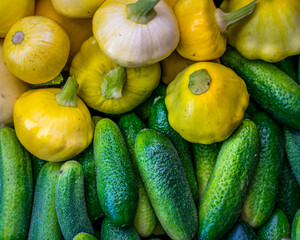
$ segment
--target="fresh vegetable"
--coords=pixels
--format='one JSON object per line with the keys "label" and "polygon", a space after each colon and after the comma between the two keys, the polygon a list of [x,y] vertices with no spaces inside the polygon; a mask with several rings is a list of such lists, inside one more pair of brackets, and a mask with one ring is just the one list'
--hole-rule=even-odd
{"label": "fresh vegetable", "polygon": [[278,62],[277,62],[274,64],[278,67],[293,79],[293,80],[297,82],[297,74],[294,62],[294,56],[290,56],[288,57],[283,59]]}
{"label": "fresh vegetable", "polygon": [[29,85],[19,79],[12,74],[7,68],[3,58],[3,39],[0,39],[0,114],[0,128],[6,125],[11,126],[13,125],[13,111],[14,105],[16,101],[23,93],[29,89]]}
{"label": "fresh vegetable", "polygon": [[31,154],[30,155],[32,168],[33,176],[33,182],[34,186],[35,186],[40,172],[42,168],[47,162],[47,161],[42,160]]}
{"label": "fresh vegetable", "polygon": [[21,145],[13,129],[9,127],[0,128],[0,239],[26,239],[29,230],[31,209],[33,198],[33,191],[32,170],[30,158],[28,153]]}
{"label": "fresh vegetable", "polygon": [[228,13],[224,13],[221,9],[217,8],[212,0],[192,0],[188,1],[184,0],[178,0],[173,9],[178,21],[180,34],[180,40],[176,49],[182,57],[195,61],[207,61],[219,58],[225,51],[227,42],[226,31],[228,26],[238,21],[247,15],[251,14],[256,4],[256,1],[251,2],[249,5],[234,12]]}
{"label": "fresh vegetable", "polygon": [[165,1],[153,0],[138,0],[137,2],[130,0],[106,0],[96,12],[93,18],[93,32],[101,50],[113,61],[122,66],[129,67],[138,67],[155,63],[160,61],[172,53],[175,49],[179,40],[179,32],[176,18],[171,8]]}
{"label": "fresh vegetable", "polygon": [[122,227],[132,224],[138,207],[138,188],[136,179],[127,146],[121,131],[116,123],[108,118],[103,118],[96,125],[94,137],[94,153],[96,173],[97,189],[99,200],[102,208],[106,216],[116,225]]}
{"label": "fresh vegetable", "polygon": [[185,240],[192,239],[196,233],[198,220],[196,207],[192,195],[183,167],[175,148],[170,140],[166,136],[154,129],[144,129],[137,135],[135,145],[135,151],[136,161],[140,175],[148,194],[152,206],[159,221],[169,237],[175,240]]}
{"label": "fresh vegetable", "polygon": [[258,131],[255,123],[250,120],[243,120],[241,124],[231,136],[223,142],[214,168],[209,180],[205,191],[198,208],[199,218],[198,239],[217,239],[221,237],[229,231],[233,227],[237,220],[244,200],[248,185],[251,181],[254,170],[256,166],[259,143]]}
{"label": "fresh vegetable", "polygon": [[81,48],[77,55],[74,58],[70,70],[70,74],[75,76],[79,85],[78,94],[85,102],[88,106],[101,112],[112,114],[119,114],[127,112],[131,110],[140,104],[148,98],[159,83],[161,74],[160,65],[157,63],[146,67],[134,68],[126,68],[115,63],[105,56],[103,52],[100,49],[94,37],[92,37],[83,43]]}
{"label": "fresh vegetable", "polygon": [[193,143],[209,144],[225,140],[237,127],[241,122],[244,116],[244,112],[248,105],[249,97],[244,81],[229,68],[217,63],[209,62],[200,62],[189,66],[179,73],[174,81],[169,84],[167,89],[167,93],[165,101],[168,112],[168,120],[173,129],[179,133],[186,140]]}
{"label": "fresh vegetable", "polygon": [[63,28],[56,22],[52,19],[40,16],[31,16],[20,19],[12,26],[6,36],[3,45],[3,56],[8,68],[15,76],[28,83],[33,84],[45,83],[55,78],[63,69],[68,59],[70,47],[70,41],[69,37]]}
{"label": "fresh vegetable", "polygon": [[225,53],[221,58],[221,62],[228,67],[233,69],[246,83],[249,92],[252,97],[260,106],[264,110],[276,120],[284,125],[300,130],[300,86],[291,78],[273,64],[259,60],[249,60],[242,56],[238,51],[231,47],[228,47]]}
{"label": "fresh vegetable", "polygon": [[230,231],[226,240],[258,240],[258,238],[256,234],[250,225],[246,222],[242,220],[241,220],[239,221],[238,221],[234,228]]}
{"label": "fresh vegetable", "polygon": [[62,161],[70,159],[78,154],[88,147],[92,140],[94,127],[88,108],[76,94],[77,85],[75,77],[69,77],[62,90],[55,88],[50,88],[30,90],[23,94],[16,102],[14,108],[14,125],[18,138],[24,147],[31,153],[42,160],[51,161]]}
{"label": "fresh vegetable", "polygon": [[299,239],[300,235],[300,208],[295,215],[292,223],[291,236],[291,237],[293,240],[295,239]]}
{"label": "fresh vegetable", "polygon": [[63,238],[58,221],[56,212],[55,199],[55,194],[57,178],[61,167],[62,163],[47,162],[42,168],[39,174],[35,189],[34,200],[32,210],[28,239],[31,240],[45,239],[51,240],[55,239],[59,240],[63,240]]}
{"label": "fresh vegetable", "polygon": [[[242,55],[248,59],[261,59],[268,62],[276,62],[289,56],[299,54],[300,52],[300,47],[299,43],[300,39],[300,30],[299,26],[300,16],[300,6],[298,0],[289,0],[285,1],[277,0],[271,0],[267,1],[263,0],[257,0],[257,6],[251,15],[237,23],[229,27],[228,32],[228,40],[229,44],[235,47]],[[233,11],[242,7],[252,1],[250,0],[224,0],[221,5],[220,8],[226,11]]]}
{"label": "fresh vegetable", "polygon": [[91,235],[87,233],[80,233],[76,235],[73,239],[74,240],[97,240],[97,238],[92,235]]}
{"label": "fresh vegetable", "polygon": [[55,194],[55,203],[57,216],[60,228],[63,235],[64,239],[68,240],[72,240],[77,234],[82,232],[94,235],[94,230],[88,216],[85,200],[84,193],[84,180],[83,171],[80,163],[76,161],[72,160],[64,163],[60,168],[57,180]]}

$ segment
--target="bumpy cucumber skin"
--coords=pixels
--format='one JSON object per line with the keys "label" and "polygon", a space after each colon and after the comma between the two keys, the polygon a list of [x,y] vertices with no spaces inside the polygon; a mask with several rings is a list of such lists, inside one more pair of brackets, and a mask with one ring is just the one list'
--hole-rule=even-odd
{"label": "bumpy cucumber skin", "polygon": [[14,130],[9,127],[2,127],[0,130],[0,239],[13,240],[26,239],[29,230],[31,210],[33,198],[33,186],[32,167],[29,153],[21,145],[17,138]]}
{"label": "bumpy cucumber skin", "polygon": [[269,239],[276,240],[280,240],[283,238],[290,238],[290,233],[291,235],[290,229],[290,225],[286,216],[283,211],[279,209],[275,209],[273,213],[267,222],[260,228],[259,229],[257,233],[260,240],[271,240]]}
{"label": "bumpy cucumber skin", "polygon": [[79,162],[71,160],[64,163],[61,168],[58,175],[55,194],[55,201],[57,216],[61,230],[63,235],[66,240],[72,240],[78,233],[83,232],[88,233],[94,236],[94,231],[91,223],[88,216],[86,206],[84,192],[84,179],[82,167]]}
{"label": "bumpy cucumber skin", "polygon": [[175,240],[191,240],[196,233],[198,220],[196,207],[192,195],[183,167],[176,150],[171,141],[162,133],[153,129],[145,129],[140,132],[136,138],[135,147],[135,155],[138,168],[140,175],[148,194],[150,201],[158,219],[169,237]]}
{"label": "bumpy cucumber skin", "polygon": [[300,239],[300,208],[295,215],[293,220],[292,225],[291,236],[292,240],[296,240]]}
{"label": "bumpy cucumber skin", "polygon": [[93,236],[87,233],[80,233],[76,235],[73,239],[74,240],[96,240],[98,239]]}
{"label": "bumpy cucumber skin", "polygon": [[114,225],[112,221],[107,217],[106,216],[102,223],[101,228],[101,240],[140,240],[140,238],[136,230],[133,226],[121,227]]}
{"label": "bumpy cucumber skin", "polygon": [[264,112],[255,113],[252,118],[256,125],[259,133],[260,144],[258,158],[258,163],[245,200],[242,213],[242,218],[254,228],[257,228],[263,225],[272,214],[276,199],[278,188],[279,176],[283,160],[284,153],[283,134],[279,125]]}
{"label": "bumpy cucumber skin", "polygon": [[256,234],[250,225],[246,222],[242,220],[241,220],[239,221],[238,221],[234,228],[230,231],[227,238],[225,239],[230,240],[258,240],[258,238]]}
{"label": "bumpy cucumber skin", "polygon": [[293,172],[296,178],[299,185],[300,187],[300,131],[299,131],[285,127],[284,130],[285,142],[285,146],[286,154]]}
{"label": "bumpy cucumber skin", "polygon": [[108,118],[103,118],[96,125],[94,137],[94,152],[96,172],[97,188],[98,195],[101,206],[106,216],[117,226],[126,226],[132,224],[137,210],[138,202],[138,187],[131,160],[124,138],[117,124]]}
{"label": "bumpy cucumber skin", "polygon": [[248,91],[252,97],[263,109],[279,122],[290,127],[300,130],[300,86],[291,78],[285,73],[274,65],[275,64],[265,62],[261,60],[249,60],[245,58],[232,47],[228,47],[221,58],[221,62],[226,66],[233,69],[246,83]]}
{"label": "bumpy cucumber skin", "polygon": [[205,191],[199,205],[199,218],[198,239],[216,239],[224,235],[232,227],[233,227],[239,216],[248,184],[251,180],[252,175],[257,163],[257,157],[259,145],[259,139],[257,127],[253,121],[249,120],[243,120],[241,124],[229,138],[224,141],[219,152],[215,166],[211,175]]}
{"label": "bumpy cucumber skin", "polygon": [[51,162],[47,162],[42,168],[39,174],[36,185],[35,190],[33,206],[32,211],[31,220],[28,240],[37,240],[41,239],[46,240],[51,240],[55,239],[59,240],[63,238],[58,221],[56,212],[55,203],[55,192],[57,179],[62,163]]}
{"label": "bumpy cucumber skin", "polygon": [[83,169],[84,179],[84,189],[86,205],[88,215],[92,223],[96,221],[96,220],[105,216],[103,211],[100,205],[97,192],[95,167],[94,156],[93,144],[91,143],[83,152],[76,156],[76,160],[80,163]]}
{"label": "bumpy cucumber skin", "polygon": [[182,138],[181,135],[174,130],[169,123],[168,118],[168,112],[165,103],[165,97],[160,96],[155,99],[152,105],[150,114],[149,123],[149,127],[156,130],[161,132],[167,136],[171,141],[176,149],[183,166],[190,188],[195,202],[199,201],[198,200],[198,191],[197,182],[196,178],[193,164],[188,141]]}
{"label": "bumpy cucumber skin", "polygon": [[32,164],[33,177],[33,181],[34,187],[35,187],[39,173],[42,168],[47,162],[47,161],[42,160],[31,154],[30,155],[30,156]]}
{"label": "bumpy cucumber skin", "polygon": [[132,112],[133,113],[128,113],[123,115],[120,119],[118,124],[120,129],[123,134],[128,147],[129,152],[131,157],[137,179],[139,197],[137,211],[133,223],[134,226],[141,237],[147,237],[151,235],[155,228],[157,223],[157,218],[151,205],[148,195],[144,186],[140,178],[139,173],[137,169],[136,162],[134,154],[134,146],[137,134],[146,127],[146,126],[140,117],[136,114]]}
{"label": "bumpy cucumber skin", "polygon": [[206,145],[202,144],[194,143],[191,144],[191,150],[192,156],[195,166],[195,170],[197,181],[199,197],[198,196],[199,201],[202,198],[210,176],[213,170],[219,151],[222,143],[220,141],[219,143],[215,143]]}

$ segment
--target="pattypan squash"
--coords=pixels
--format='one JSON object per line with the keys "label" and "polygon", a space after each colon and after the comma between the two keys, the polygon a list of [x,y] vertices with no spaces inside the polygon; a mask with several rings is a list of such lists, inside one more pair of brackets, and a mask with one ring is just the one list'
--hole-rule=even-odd
{"label": "pattypan squash", "polygon": [[3,46],[3,56],[9,70],[16,76],[27,83],[36,84],[44,83],[52,80],[62,71],[68,59],[70,47],[70,41],[69,37],[63,28],[55,21],[49,18],[40,16],[30,16],[21,19],[14,24],[10,29],[5,38]]}
{"label": "pattypan squash", "polygon": [[91,37],[83,43],[80,50],[74,58],[71,65],[70,74],[75,76],[79,85],[78,94],[85,102],[88,106],[103,113],[114,114],[119,114],[127,112],[131,110],[140,104],[148,98],[159,83],[161,74],[161,71],[159,63],[152,64],[144,67],[130,68],[126,68],[117,64],[108,58],[100,49],[94,37]]}
{"label": "pattypan squash", "polygon": [[93,32],[99,46],[106,56],[119,65],[127,67],[139,67],[155,63],[160,61],[172,53],[175,49],[179,41],[179,31],[177,21],[170,6],[163,0],[139,0],[136,2],[133,0],[106,0],[96,12],[93,18]]}
{"label": "pattypan squash", "polygon": [[228,13],[224,13],[221,9],[217,8],[212,0],[178,0],[173,8],[173,9],[178,21],[180,33],[180,41],[177,47],[179,54],[188,59],[195,61],[207,61],[219,58],[225,51],[227,42],[226,30],[228,26],[238,21],[244,17],[252,13],[256,3],[255,0],[243,8],[239,9],[236,11]]}
{"label": "pattypan squash", "polygon": [[[292,55],[300,54],[300,0],[257,0],[257,6],[252,14],[246,18],[228,28],[228,43],[233,46],[245,57],[249,59],[261,59],[268,62],[276,62]],[[233,11],[248,4],[251,0],[224,0],[220,7],[225,11]]]}
{"label": "pattypan squash", "polygon": [[174,80],[168,86],[165,101],[168,112],[168,119],[170,124],[183,138],[192,143],[209,144],[222,141],[229,137],[231,133],[235,130],[242,120],[249,101],[249,95],[244,81],[232,70],[223,65],[212,62],[199,62],[191,65],[179,73]]}
{"label": "pattypan squash", "polygon": [[23,146],[33,155],[43,160],[56,162],[68,160],[74,157],[88,147],[91,142],[93,137],[94,125],[89,111],[85,104],[76,94],[78,85],[74,77],[69,77],[62,90],[58,88],[50,88],[32,89],[24,93],[16,102],[14,108],[14,125],[17,136]]}

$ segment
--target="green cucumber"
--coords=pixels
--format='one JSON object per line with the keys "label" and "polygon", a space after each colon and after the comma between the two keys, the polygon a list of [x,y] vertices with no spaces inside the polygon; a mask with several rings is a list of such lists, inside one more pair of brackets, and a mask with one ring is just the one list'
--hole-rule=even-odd
{"label": "green cucumber", "polygon": [[256,125],[259,133],[260,142],[258,163],[253,179],[250,184],[249,190],[244,203],[242,214],[242,218],[254,228],[257,228],[263,225],[271,215],[276,201],[277,191],[278,191],[279,175],[283,159],[284,152],[282,131],[279,125],[264,112],[255,113],[252,118]]}
{"label": "green cucumber", "polygon": [[181,162],[177,152],[171,141],[162,133],[153,129],[144,129],[137,135],[135,145],[135,157],[140,175],[148,194],[150,201],[158,219],[169,237],[175,240],[186,240],[190,239],[196,234],[197,228],[197,211],[187,179]]}
{"label": "green cucumber", "polygon": [[33,179],[33,183],[35,187],[37,180],[37,179],[39,175],[40,171],[42,168],[47,162],[47,161],[42,160],[31,154],[30,155],[32,165]]}
{"label": "green cucumber", "polygon": [[55,202],[58,221],[63,235],[66,240],[72,240],[78,233],[83,232],[88,233],[94,236],[94,230],[88,216],[85,200],[84,191],[84,180],[83,171],[82,167],[78,161],[71,160],[64,163],[61,168],[59,172],[56,185],[55,196]]}
{"label": "green cucumber", "polygon": [[153,232],[154,235],[162,235],[166,234],[166,233],[159,221],[157,221],[157,224]]}
{"label": "green cucumber", "polygon": [[129,152],[132,160],[135,172],[137,178],[139,198],[137,210],[133,223],[134,226],[141,237],[147,237],[151,235],[155,228],[157,223],[157,219],[153,209],[150,202],[148,195],[144,186],[141,180],[137,169],[136,162],[134,154],[134,146],[137,134],[146,127],[146,126],[140,117],[139,118],[137,114],[133,113],[128,113],[123,115],[120,119],[118,124],[120,129],[123,134],[128,147]]}
{"label": "green cucumber", "polygon": [[122,133],[116,123],[108,118],[103,118],[96,125],[94,137],[94,152],[97,186],[97,192],[101,206],[106,216],[117,226],[126,226],[132,224],[137,210],[138,202],[138,188],[137,183],[128,149]]}
{"label": "green cucumber", "polygon": [[238,51],[231,47],[228,47],[221,58],[221,62],[226,66],[233,69],[246,83],[249,92],[253,99],[268,113],[276,120],[284,125],[300,130],[300,86],[291,78],[288,75],[271,63],[265,62],[261,60],[249,60],[243,57]]}
{"label": "green cucumber", "polygon": [[76,235],[73,239],[74,240],[96,240],[98,239],[93,236],[87,233],[80,233]]}
{"label": "green cucumber", "polygon": [[300,55],[298,55],[298,76],[297,81],[298,79],[298,84],[300,84]]}
{"label": "green cucumber", "polygon": [[299,209],[295,215],[292,223],[291,236],[292,240],[296,240],[300,239],[300,207]]}
{"label": "green cucumber", "polygon": [[242,220],[241,220],[239,221],[238,221],[234,228],[228,233],[227,240],[258,240],[258,237],[255,232],[250,225],[246,222]]}
{"label": "green cucumber", "polygon": [[93,144],[91,143],[88,147],[87,149],[86,149],[78,155],[76,157],[76,161],[78,161],[81,165],[83,169],[84,179],[84,189],[86,205],[88,215],[92,223],[96,221],[96,220],[105,216],[103,211],[100,205],[97,192],[96,179],[94,156]]}
{"label": "green cucumber", "polygon": [[199,197],[198,196],[199,201],[202,198],[210,176],[213,170],[219,151],[222,143],[220,141],[219,143],[215,143],[206,145],[202,144],[192,143],[191,146],[193,160],[195,165],[195,169],[197,181]]}
{"label": "green cucumber", "polygon": [[33,198],[33,186],[32,167],[29,153],[26,150],[20,143],[13,129],[9,127],[2,127],[0,130],[0,239],[11,240],[27,239],[30,222],[30,217]]}
{"label": "green cucumber", "polygon": [[259,229],[257,233],[260,240],[280,240],[283,238],[290,238],[290,233],[291,235],[290,229],[290,225],[288,220],[286,216],[282,210],[280,209],[275,209],[273,213],[266,223],[260,228]]}
{"label": "green cucumber", "polygon": [[42,168],[39,174],[36,185],[35,190],[33,206],[32,211],[31,220],[28,240],[32,240],[47,239],[51,240],[54,239],[63,239],[56,213],[55,199],[55,195],[56,185],[58,174],[63,163],[47,162]]}
{"label": "green cucumber", "polygon": [[205,191],[199,205],[199,220],[198,239],[216,239],[221,237],[233,227],[239,216],[248,184],[251,180],[257,161],[257,157],[259,146],[259,137],[257,128],[254,122],[250,120],[243,120],[239,127],[235,130],[231,136],[224,141],[219,152],[215,166],[209,180]]}
{"label": "green cucumber", "polygon": [[130,226],[123,227],[117,226],[107,217],[106,216],[102,223],[101,228],[101,240],[140,240],[140,238],[136,230],[132,225]]}
{"label": "green cucumber", "polygon": [[283,59],[278,62],[277,62],[274,64],[288,75],[295,81],[297,81],[297,75],[296,68],[294,64],[294,56],[290,56],[288,57]]}
{"label": "green cucumber", "polygon": [[279,189],[276,200],[276,204],[277,208],[279,208],[283,210],[289,220],[290,224],[293,220],[294,216],[299,208],[300,208],[300,188],[294,175],[292,171],[288,161],[285,156],[279,180]]}
{"label": "green cucumber", "polygon": [[285,127],[284,130],[285,142],[285,146],[286,154],[293,172],[296,178],[299,185],[300,187],[300,131],[299,131]]}
{"label": "green cucumber", "polygon": [[152,105],[150,114],[149,123],[149,128],[154,129],[166,135],[171,141],[176,149],[183,166],[195,203],[198,201],[198,191],[197,182],[191,155],[189,147],[189,142],[182,138],[180,134],[173,129],[169,123],[168,118],[168,112],[165,103],[165,97],[159,95],[154,101]]}

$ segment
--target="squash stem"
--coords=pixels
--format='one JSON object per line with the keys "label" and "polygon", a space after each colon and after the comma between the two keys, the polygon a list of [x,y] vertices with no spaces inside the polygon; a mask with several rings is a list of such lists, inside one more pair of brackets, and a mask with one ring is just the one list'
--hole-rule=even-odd
{"label": "squash stem", "polygon": [[216,18],[221,32],[224,33],[225,33],[228,27],[234,23],[240,20],[249,15],[253,12],[257,2],[256,0],[253,1],[247,5],[239,9],[232,12],[227,13],[223,12],[220,8],[217,8],[215,14],[216,14]]}
{"label": "squash stem", "polygon": [[124,67],[123,66],[119,66],[117,67],[106,74],[103,75],[103,81],[101,85],[101,90],[103,98],[108,99],[117,99],[122,97],[122,92],[123,86],[126,80],[126,72]]}
{"label": "squash stem", "polygon": [[137,2],[129,4],[127,4],[127,17],[131,20],[139,24],[146,24],[153,19],[156,15],[156,11],[154,10],[154,6],[160,1],[158,0],[138,0]]}
{"label": "squash stem", "polygon": [[57,93],[56,96],[56,101],[57,101],[59,105],[69,107],[76,107],[77,105],[77,94],[78,84],[75,77],[74,76],[70,76],[67,80],[61,91],[62,92]]}
{"label": "squash stem", "polygon": [[209,88],[211,81],[210,75],[206,69],[201,69],[196,71],[195,71],[189,75],[189,82],[188,87],[193,94],[198,95],[199,95],[206,92]]}

